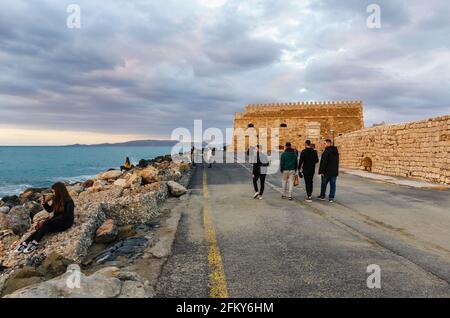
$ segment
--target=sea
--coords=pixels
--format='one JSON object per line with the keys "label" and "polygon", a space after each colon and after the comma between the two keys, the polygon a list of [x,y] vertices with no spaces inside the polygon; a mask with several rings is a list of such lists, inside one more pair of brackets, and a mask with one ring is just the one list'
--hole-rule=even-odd
{"label": "sea", "polygon": [[18,195],[26,189],[32,187],[48,187],[59,181],[65,181],[71,183],[87,180],[95,176],[100,172],[113,168],[119,168],[128,156],[133,164],[137,164],[140,159],[152,159],[158,156],[170,154],[171,146],[147,146],[137,147],[123,146],[55,147],[18,147],[0,146],[0,198],[10,195]]}

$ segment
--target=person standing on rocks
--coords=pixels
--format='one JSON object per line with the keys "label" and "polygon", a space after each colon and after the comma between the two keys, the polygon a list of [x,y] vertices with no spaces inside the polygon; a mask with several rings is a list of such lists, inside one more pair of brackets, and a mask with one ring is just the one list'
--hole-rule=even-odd
{"label": "person standing on rocks", "polygon": [[318,198],[321,200],[325,200],[326,196],[326,191],[328,183],[330,184],[329,202],[334,202],[336,190],[336,183],[337,177],[339,173],[339,153],[337,147],[335,147],[330,139],[326,139],[326,147],[321,157],[319,169],[319,173],[321,176],[321,192]]}
{"label": "person standing on rocks", "polygon": [[316,165],[319,161],[317,151],[313,148],[310,140],[305,140],[305,149],[301,151],[298,167],[299,176],[302,177],[303,174],[305,182],[305,186],[307,195],[306,200],[308,202],[312,202],[313,182],[315,171]]}
{"label": "person standing on rocks", "polygon": [[[254,191],[255,189],[254,199],[258,199],[262,200],[265,187],[265,181],[267,172],[267,168],[269,165],[269,160],[267,155],[261,152],[261,148],[260,145],[257,145],[254,154],[250,159],[253,164],[252,171],[253,181]],[[258,179],[260,182],[260,187],[258,191]]]}
{"label": "person standing on rocks", "polygon": [[292,193],[294,184],[294,180],[296,173],[298,165],[298,157],[296,153],[292,147],[290,142],[287,142],[285,148],[285,150],[281,156],[280,163],[280,168],[282,175],[282,198],[285,199],[286,197],[290,200],[292,200]]}
{"label": "person standing on rocks", "polygon": [[74,211],[75,205],[67,190],[66,186],[63,183],[59,182],[51,186],[54,193],[53,204],[50,206],[43,197],[41,203],[45,210],[50,213],[53,212],[53,216],[46,220],[36,226],[36,231],[32,234],[16,248],[16,252],[28,254],[39,248],[40,242],[45,235],[51,233],[62,232],[72,227],[74,220]]}

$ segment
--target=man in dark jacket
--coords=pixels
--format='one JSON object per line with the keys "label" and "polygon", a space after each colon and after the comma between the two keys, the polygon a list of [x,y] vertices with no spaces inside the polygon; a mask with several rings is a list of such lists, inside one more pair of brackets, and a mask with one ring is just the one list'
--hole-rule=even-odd
{"label": "man in dark jacket", "polygon": [[[253,150],[251,153],[249,152],[251,162],[253,163],[253,184],[255,192],[254,199],[258,198],[262,201],[265,185],[265,180],[267,172],[267,168],[269,165],[269,161],[267,156],[263,153],[262,153],[259,145],[257,145],[255,154]],[[259,178],[260,182],[260,190],[258,190],[258,186],[257,182]]]}
{"label": "man in dark jacket", "polygon": [[327,139],[326,142],[326,147],[323,153],[320,161],[319,172],[321,176],[321,193],[318,199],[325,200],[327,186],[330,182],[330,188],[329,201],[332,202],[334,201],[336,189],[336,180],[339,173],[339,155],[337,147],[333,145],[331,140]]}
{"label": "man in dark jacket", "polygon": [[281,156],[280,163],[280,170],[282,174],[282,198],[287,198],[292,201],[292,195],[294,180],[296,173],[298,165],[298,157],[295,151],[291,146],[289,141],[286,145],[285,150]]}
{"label": "man in dark jacket", "polygon": [[315,172],[316,165],[319,161],[317,151],[313,149],[310,140],[306,140],[305,145],[305,149],[301,152],[298,166],[299,176],[301,177],[303,173],[303,175],[305,182],[306,191],[307,195],[306,200],[308,202],[312,202],[312,198],[311,198],[313,190],[313,180]]}

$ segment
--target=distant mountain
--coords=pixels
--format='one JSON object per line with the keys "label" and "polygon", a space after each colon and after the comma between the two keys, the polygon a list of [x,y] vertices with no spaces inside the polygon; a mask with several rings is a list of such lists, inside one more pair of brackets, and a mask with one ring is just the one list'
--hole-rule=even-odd
{"label": "distant mountain", "polygon": [[68,147],[95,147],[102,146],[106,147],[127,146],[131,147],[134,146],[174,146],[179,141],[167,140],[134,140],[136,141],[131,141],[119,143],[113,143],[91,144],[78,144],[68,145]]}

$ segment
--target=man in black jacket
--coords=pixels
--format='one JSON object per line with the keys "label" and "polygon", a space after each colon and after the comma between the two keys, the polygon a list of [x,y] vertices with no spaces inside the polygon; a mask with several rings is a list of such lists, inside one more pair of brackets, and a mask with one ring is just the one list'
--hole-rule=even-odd
{"label": "man in black jacket", "polygon": [[316,164],[319,162],[317,151],[312,147],[310,140],[306,140],[305,145],[305,149],[301,152],[299,161],[298,166],[299,175],[301,178],[302,172],[305,182],[306,191],[307,195],[306,200],[308,202],[312,202],[313,182],[315,171]]}
{"label": "man in black jacket", "polygon": [[[267,167],[269,166],[269,162],[268,158],[265,154],[260,151],[260,147],[258,144],[256,147],[256,154],[253,150],[250,154],[250,160],[253,164],[253,184],[255,192],[254,199],[258,198],[262,201],[265,185],[265,180],[267,172]],[[259,178],[260,182],[260,190],[258,190],[258,186],[257,182]]]}
{"label": "man in black jacket", "polygon": [[321,176],[321,193],[318,199],[325,200],[327,186],[330,182],[330,188],[329,201],[332,202],[334,201],[336,190],[336,180],[339,173],[339,155],[337,147],[333,145],[331,140],[327,139],[326,142],[326,147],[323,153],[320,161],[319,172]]}

